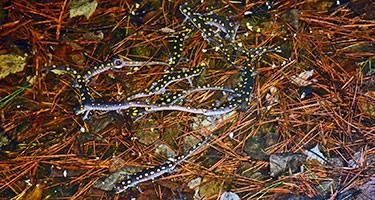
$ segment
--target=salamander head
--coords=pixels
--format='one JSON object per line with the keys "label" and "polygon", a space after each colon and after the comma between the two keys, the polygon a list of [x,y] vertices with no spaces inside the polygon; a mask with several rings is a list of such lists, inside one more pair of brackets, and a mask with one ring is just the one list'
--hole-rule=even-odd
{"label": "salamander head", "polygon": [[112,64],[112,68],[118,69],[122,69],[120,68],[124,67],[125,61],[124,61],[121,59],[116,59],[110,64]]}

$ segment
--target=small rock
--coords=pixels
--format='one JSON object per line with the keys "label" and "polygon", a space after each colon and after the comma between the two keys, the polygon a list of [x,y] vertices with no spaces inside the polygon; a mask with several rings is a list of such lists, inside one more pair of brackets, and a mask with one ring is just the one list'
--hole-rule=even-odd
{"label": "small rock", "polygon": [[359,200],[372,199],[375,197],[375,177],[370,177],[367,182],[362,185],[357,187],[360,191],[361,190],[365,192],[360,196]]}
{"label": "small rock", "polygon": [[334,157],[332,158],[328,158],[328,162],[331,166],[342,167],[343,167],[345,162],[344,161],[341,157]]}
{"label": "small rock", "polygon": [[[375,173],[375,171],[373,167],[369,167],[375,162],[375,154],[369,152],[365,153],[360,151],[354,154],[354,159],[349,160],[348,165],[349,167],[356,168],[363,168],[368,167],[368,170],[366,170],[366,174],[367,173],[370,175],[374,175]],[[362,166],[358,166],[359,163]]]}
{"label": "small rock", "polygon": [[164,144],[160,144],[156,146],[155,152],[156,154],[163,155],[168,158],[172,158],[176,156],[178,154],[174,151],[168,146]]}
{"label": "small rock", "polygon": [[199,186],[201,184],[202,180],[202,178],[200,177],[198,177],[194,179],[189,182],[188,185],[189,188],[192,189],[194,188],[195,193],[194,195],[194,199],[202,199],[199,196],[199,190],[200,188],[196,186]]}
{"label": "small rock", "polygon": [[309,160],[316,160],[323,165],[327,164],[326,163],[327,158],[326,158],[320,150],[319,148],[319,144],[317,144],[314,148],[310,149],[310,152],[309,150],[305,150],[306,155],[307,153],[308,159]]}
{"label": "small rock", "polygon": [[300,166],[306,161],[307,156],[303,154],[283,153],[281,154],[274,154],[270,155],[270,172],[272,177],[275,177],[285,172],[292,171],[290,172],[295,172],[299,170],[300,170]]}
{"label": "small rock", "polygon": [[236,194],[232,192],[225,192],[221,195],[220,200],[240,200],[240,197]]}
{"label": "small rock", "polygon": [[142,171],[142,169],[138,167],[132,166],[127,166],[117,171],[109,176],[104,180],[103,181],[99,181],[92,187],[106,191],[111,191],[116,183],[117,183],[121,180],[125,179],[126,175],[133,175],[138,172]]}

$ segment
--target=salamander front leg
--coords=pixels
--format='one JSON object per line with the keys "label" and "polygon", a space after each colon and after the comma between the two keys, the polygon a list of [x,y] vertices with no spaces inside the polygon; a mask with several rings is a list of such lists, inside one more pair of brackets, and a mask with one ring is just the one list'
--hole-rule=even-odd
{"label": "salamander front leg", "polygon": [[190,87],[193,87],[193,84],[191,78],[187,78],[188,81],[190,85]]}
{"label": "salamander front leg", "polygon": [[92,116],[96,113],[93,111],[87,111],[83,114],[85,115],[81,118],[86,122],[92,119]]}

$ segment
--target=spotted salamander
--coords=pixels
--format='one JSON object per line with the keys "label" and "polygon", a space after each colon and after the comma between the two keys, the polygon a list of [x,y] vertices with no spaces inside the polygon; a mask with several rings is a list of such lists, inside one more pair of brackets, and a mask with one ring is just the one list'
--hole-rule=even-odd
{"label": "spotted salamander", "polygon": [[[199,30],[200,30],[203,35],[204,38],[210,41],[212,41],[218,44],[219,43],[217,40],[218,38],[222,39],[222,38],[218,32],[218,31],[213,30],[212,27],[214,27],[226,34],[224,38],[230,40],[230,41],[234,41],[235,35],[239,26],[239,25],[229,21],[222,16],[217,15],[213,14],[206,14],[202,15],[199,13],[194,12],[191,8],[184,4],[181,4],[179,8],[180,12],[185,16],[185,20],[183,21],[189,21]],[[217,37],[215,40],[215,36]]]}
{"label": "spotted salamander", "polygon": [[[78,88],[79,92],[80,102],[80,106],[84,106],[82,105],[87,104],[92,103],[93,99],[87,87],[87,85],[89,82],[90,81],[83,76],[76,70],[74,68],[62,65],[59,66],[53,65],[52,66],[44,68],[43,71],[46,70],[52,70],[56,69],[65,71],[72,75],[75,79],[74,82],[75,82],[74,86]],[[90,110],[84,113],[85,118],[90,118],[94,113],[94,112]]]}
{"label": "spotted salamander", "polygon": [[254,89],[255,84],[255,80],[254,77],[256,74],[250,62],[247,62],[242,72],[241,79],[243,80],[239,82],[233,90],[239,95],[240,100],[239,105],[240,111],[245,111],[250,104],[251,103],[250,101],[253,96],[252,94]]}
{"label": "spotted salamander", "polygon": [[[134,115],[149,113],[161,111],[180,111],[192,113],[197,114],[201,114],[207,116],[213,116],[223,114],[230,112],[234,110],[240,106],[246,101],[250,102],[251,95],[245,98],[245,97],[241,95],[233,95],[232,99],[218,107],[214,107],[210,109],[204,108],[194,108],[189,106],[171,105],[153,104],[149,103],[129,102],[110,102],[112,103],[105,102],[101,103],[93,102],[89,104],[83,104],[76,112],[76,114],[80,114],[93,111],[118,111],[130,109],[135,108],[143,108],[141,109],[135,109],[128,111]],[[83,118],[85,119],[85,115]]]}
{"label": "spotted salamander", "polygon": [[[166,106],[173,105],[181,101],[186,98],[189,94],[194,93],[200,91],[214,90],[218,91],[222,91],[231,93],[235,95],[240,94],[235,91],[235,90],[218,86],[204,85],[206,86],[199,86],[196,88],[170,93],[163,93],[161,98],[156,101],[152,102],[153,105],[157,105]],[[147,109],[146,109],[142,107],[132,107],[126,111],[126,114],[132,116],[140,116],[144,114],[149,113],[148,109],[152,109],[151,107]]]}
{"label": "spotted salamander", "polygon": [[169,64],[164,62],[152,61],[148,62],[142,61],[125,61],[121,59],[115,59],[115,60],[97,65],[94,66],[85,72],[84,75],[83,75],[86,80],[86,81],[91,79],[93,77],[108,70],[119,70],[123,68],[124,67],[139,67],[145,65],[151,66],[152,65],[165,65],[169,66]]}
{"label": "spotted salamander", "polygon": [[[239,24],[236,24],[225,19],[225,17],[213,14],[206,14],[204,15],[203,16],[203,20],[208,24],[215,27],[219,30],[226,34],[224,38],[230,40],[230,41],[234,41],[235,40],[235,36],[239,27]],[[220,37],[219,33],[216,34]]]}
{"label": "spotted salamander", "polygon": [[[114,111],[129,110],[125,113],[135,116],[142,114],[160,111],[181,111],[209,116],[211,116],[228,113],[229,112],[244,104],[244,102],[250,102],[252,92],[254,88],[254,79],[253,77],[255,74],[252,67],[250,62],[248,62],[244,69],[242,73],[242,79],[233,90],[225,88],[213,86],[206,86],[195,88],[185,91],[170,94],[170,95],[160,99],[161,100],[151,103],[127,102],[110,102],[112,103],[104,102],[102,103],[92,102],[88,104],[83,104],[80,108],[75,114],[80,114],[89,111]],[[187,106],[173,105],[178,101],[185,98],[188,94],[199,91],[203,91],[204,90],[218,90],[230,92],[234,94],[232,99],[220,106],[209,109],[203,108],[195,108]],[[145,94],[138,94],[137,98],[142,96],[150,96]],[[169,77],[168,81],[172,81],[174,79]],[[159,93],[154,92],[150,95]],[[181,79],[181,77],[177,77],[177,78]]]}
{"label": "spotted salamander", "polygon": [[188,21],[192,23],[202,34],[204,39],[208,40],[207,41],[215,43],[222,50],[227,61],[232,64],[234,63],[230,54],[228,45],[225,45],[225,41],[220,37],[220,35],[211,28],[211,25],[218,28],[223,30],[227,33],[235,33],[238,27],[233,23],[228,21],[224,22],[224,18],[220,18],[216,19],[214,15],[202,16],[201,14],[193,12],[191,8],[183,4],[179,8],[180,12],[186,17],[184,21]]}
{"label": "spotted salamander", "polygon": [[185,23],[187,24],[183,25],[182,30],[172,38],[172,56],[169,62],[169,63],[171,66],[170,71],[174,71],[175,70],[175,66],[177,66],[181,59],[183,48],[184,41],[188,33],[191,32],[192,28],[192,27],[191,23]]}
{"label": "spotted salamander", "polygon": [[145,113],[148,113],[160,111],[180,111],[192,113],[197,114],[201,114],[207,116],[214,116],[222,114],[225,114],[234,110],[240,106],[243,102],[243,99],[240,97],[236,97],[236,96],[229,101],[223,104],[218,107],[214,107],[210,109],[204,108],[195,108],[188,106],[173,105],[165,106],[161,106],[150,108],[145,111]]}
{"label": "spotted salamander", "polygon": [[221,39],[222,38],[218,38],[217,35],[210,25],[205,21],[204,22],[204,17],[198,13],[193,12],[191,8],[186,6],[186,5],[181,4],[179,8],[182,14],[186,17],[184,21],[189,20],[201,33],[204,39],[205,39],[208,41],[214,42],[216,44],[220,44],[220,41],[217,40]]}
{"label": "spotted salamander", "polygon": [[173,105],[187,97],[189,94],[194,93],[200,91],[214,90],[219,91],[227,92],[232,93],[237,93],[232,89],[226,88],[219,86],[203,85],[205,86],[199,86],[195,88],[174,93],[173,94],[163,98],[163,100],[167,103],[165,104]]}
{"label": "spotted salamander", "polygon": [[91,101],[92,99],[90,94],[87,88],[87,83],[88,85],[89,80],[86,80],[84,76],[81,75],[78,71],[71,67],[61,65],[61,66],[52,65],[52,66],[44,68],[43,71],[46,70],[52,70],[56,69],[65,71],[72,75],[75,79],[75,84],[73,85],[79,89],[79,92],[81,103],[87,103]]}
{"label": "spotted salamander", "polygon": [[137,94],[127,98],[128,101],[143,97],[148,97],[148,96],[160,94],[165,92],[165,88],[169,85],[180,80],[187,79],[192,86],[191,78],[200,75],[206,65],[203,61],[202,63],[190,69],[188,69],[184,71],[173,72],[169,74],[165,74],[161,79],[156,82],[152,84],[150,88],[145,90],[145,92]]}
{"label": "spotted salamander", "polygon": [[[149,103],[135,102],[88,102],[90,103],[83,104],[82,103],[76,111],[77,115],[92,111],[115,111],[120,112],[121,110],[125,110],[130,108],[139,107],[147,108],[154,107],[158,107],[161,105],[154,105]],[[86,118],[84,115],[83,119],[85,120]]]}
{"label": "spotted salamander", "polygon": [[[266,52],[276,51],[280,51],[279,47],[272,48],[270,47],[260,47],[248,50],[243,49],[238,46],[234,41],[237,30],[239,26],[236,24],[227,20],[223,17],[218,15],[210,14],[212,15],[207,14],[203,15],[196,13],[189,7],[183,4],[179,8],[182,14],[186,17],[184,21],[188,20],[201,32],[203,36],[206,40],[211,41],[218,45],[221,50],[223,51],[226,61],[232,64],[236,67],[238,67],[234,64],[234,60],[230,52],[230,47],[233,49],[234,53],[240,52],[243,55],[248,56],[252,59]],[[219,34],[212,29],[211,26],[215,27],[225,33],[225,39],[230,39],[229,45],[225,45],[225,41],[221,38]]]}
{"label": "spotted salamander", "polygon": [[245,50],[239,50],[242,54],[246,55],[251,59],[250,62],[251,63],[253,62],[255,58],[265,53],[270,52],[281,52],[281,48],[280,47],[276,47],[262,46],[264,47],[251,48],[253,49]]}
{"label": "spotted salamander", "polygon": [[199,149],[205,144],[209,142],[207,141],[212,137],[213,133],[208,136],[201,142],[197,144],[193,147],[185,154],[177,157],[172,160],[166,162],[159,166],[149,168],[135,174],[122,181],[121,181],[114,186],[114,190],[116,193],[120,193],[125,191],[130,188],[135,187],[137,187],[137,184],[151,180],[153,180],[163,175],[163,174],[172,173],[176,171],[176,167],[180,164],[185,160],[191,156]]}

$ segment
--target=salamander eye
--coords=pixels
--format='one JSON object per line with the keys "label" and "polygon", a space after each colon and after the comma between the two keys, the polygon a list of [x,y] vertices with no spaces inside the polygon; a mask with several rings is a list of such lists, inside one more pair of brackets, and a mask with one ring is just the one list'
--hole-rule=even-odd
{"label": "salamander eye", "polygon": [[117,58],[114,62],[115,65],[121,65],[122,64],[122,60],[118,59]]}

